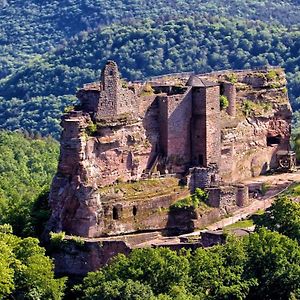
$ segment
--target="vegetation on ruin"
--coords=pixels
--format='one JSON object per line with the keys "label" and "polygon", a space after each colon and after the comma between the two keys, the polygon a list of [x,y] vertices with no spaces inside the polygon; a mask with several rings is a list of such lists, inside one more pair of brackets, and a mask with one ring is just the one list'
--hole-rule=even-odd
{"label": "vegetation on ruin", "polygon": [[56,251],[54,250],[60,249],[65,245],[66,245],[69,243],[73,243],[79,247],[83,247],[85,243],[84,239],[82,237],[78,236],[73,236],[75,235],[70,236],[66,236],[65,232],[61,231],[62,232],[50,232],[49,237],[50,235],[50,247],[49,247],[51,251]]}
{"label": "vegetation on ruin", "polygon": [[11,224],[15,233],[23,235],[34,234],[39,231],[49,216],[48,199],[48,192],[50,184],[56,170],[59,150],[59,146],[57,142],[51,138],[40,139],[27,137],[20,133],[13,133],[0,131],[0,225],[7,223]]}
{"label": "vegetation on ruin", "polygon": [[251,100],[247,99],[245,101],[244,99],[241,105],[241,110],[243,114],[247,117],[258,116],[260,116],[272,110],[273,106],[272,107],[272,103],[266,102],[255,102]]}
{"label": "vegetation on ruin", "polygon": [[113,185],[100,188],[99,191],[104,200],[107,195],[109,198],[114,197],[120,197],[124,200],[135,200],[156,197],[164,195],[169,195],[173,194],[177,192],[184,192],[188,193],[188,189],[179,185],[178,184],[178,178],[169,177],[167,178],[156,178],[144,180],[140,180],[135,182],[125,182],[120,178],[117,183]]}
{"label": "vegetation on ruin", "polygon": [[221,110],[225,110],[229,105],[229,101],[227,97],[225,95],[221,95],[220,98],[220,108]]}
{"label": "vegetation on ruin", "polygon": [[202,189],[198,188],[196,188],[195,193],[177,201],[169,207],[171,208],[169,209],[188,209],[192,208],[196,209],[199,208],[200,205],[205,205],[208,199],[208,195],[207,192]]}
{"label": "vegetation on ruin", "polygon": [[238,79],[236,74],[232,73],[226,75],[226,80],[227,80],[232,83],[234,84],[238,82]]}
{"label": "vegetation on ruin", "polygon": [[86,133],[88,136],[92,136],[96,134],[97,130],[97,124],[96,124],[92,122],[90,122],[87,127],[86,129]]}

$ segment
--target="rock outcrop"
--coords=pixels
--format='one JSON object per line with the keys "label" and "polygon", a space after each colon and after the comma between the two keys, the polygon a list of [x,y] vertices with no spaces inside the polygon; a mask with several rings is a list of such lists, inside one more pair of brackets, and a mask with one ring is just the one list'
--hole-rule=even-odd
{"label": "rock outcrop", "polygon": [[[108,62],[102,73],[101,82],[86,85],[77,95],[81,103],[72,111],[63,116],[62,123],[61,149],[58,170],[51,187],[50,200],[52,215],[48,225],[48,231],[64,231],[68,234],[86,237],[95,237],[120,234],[139,231],[169,229],[179,230],[184,229],[192,230],[206,216],[206,212],[199,212],[180,221],[180,216],[170,213],[169,207],[179,199],[183,198],[198,187],[207,189],[209,196],[209,204],[221,213],[227,213],[235,207],[247,205],[248,201],[247,187],[239,185],[241,180],[253,176],[257,176],[278,167],[278,153],[290,152],[289,143],[292,114],[287,94],[285,75],[283,69],[271,69],[230,72],[222,72],[190,76],[186,74],[154,78],[145,83],[125,83],[120,80],[117,65],[113,62]],[[220,96],[224,96],[228,102],[227,109],[220,110]],[[207,208],[207,214],[211,213],[212,208]]]}

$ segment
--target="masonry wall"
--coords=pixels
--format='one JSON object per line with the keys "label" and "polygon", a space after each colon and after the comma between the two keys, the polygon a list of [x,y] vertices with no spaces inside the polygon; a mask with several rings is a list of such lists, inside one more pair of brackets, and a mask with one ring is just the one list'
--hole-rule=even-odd
{"label": "masonry wall", "polygon": [[160,140],[160,150],[163,156],[167,157],[168,155],[168,106],[168,98],[167,94],[162,96],[158,97],[159,107],[159,120]]}
{"label": "masonry wall", "polygon": [[232,83],[223,83],[222,86],[223,91],[223,95],[227,97],[229,104],[226,111],[230,116],[235,117],[236,115],[236,86]]}
{"label": "masonry wall", "polygon": [[193,97],[192,101],[193,101],[191,133],[191,149],[192,163],[197,166],[202,166],[207,167],[207,143],[206,120],[206,88],[193,88]]}
{"label": "masonry wall", "polygon": [[168,140],[167,138],[168,146],[167,144],[168,154],[167,152],[170,172],[182,172],[186,170],[186,166],[190,163],[191,150],[190,145],[190,128],[192,104],[192,97],[191,88],[183,95],[175,95],[167,97],[168,114],[168,118],[167,122],[168,126]]}
{"label": "masonry wall", "polygon": [[219,165],[221,150],[220,127],[220,105],[219,100],[220,94],[220,90],[219,86],[214,86],[212,87],[194,88],[193,95],[193,108],[192,127],[191,131],[192,135],[192,159],[194,164],[206,167],[210,164],[215,164]]}
{"label": "masonry wall", "polygon": [[[228,88],[228,98],[236,96],[236,114],[234,118],[222,111],[222,156],[220,170],[223,181],[230,183],[240,181],[246,178],[258,176],[265,173],[269,170],[277,167],[276,153],[280,150],[289,150],[290,128],[292,114],[285,87],[286,82],[283,71],[279,69],[275,71],[276,76],[269,78],[269,71],[255,71],[241,72],[236,74],[237,83],[234,84],[236,91],[232,90],[232,83],[225,84]],[[278,137],[279,143],[268,145],[267,139],[274,137]]]}

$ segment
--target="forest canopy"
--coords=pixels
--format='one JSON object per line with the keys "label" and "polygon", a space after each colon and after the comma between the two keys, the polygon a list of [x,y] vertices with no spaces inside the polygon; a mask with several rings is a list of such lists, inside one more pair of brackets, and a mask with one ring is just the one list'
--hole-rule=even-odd
{"label": "forest canopy", "polygon": [[[148,19],[133,25],[113,25],[103,28],[83,32],[73,37],[50,52],[32,59],[26,64],[14,70],[11,74],[0,81],[0,127],[11,130],[20,129],[41,133],[45,135],[50,134],[57,138],[59,134],[59,116],[65,106],[73,105],[76,101],[73,95],[77,88],[88,82],[99,80],[101,68],[107,59],[113,59],[118,63],[123,77],[129,80],[139,80],[162,74],[185,71],[208,72],[215,70],[255,68],[270,65],[280,65],[286,69],[289,85],[289,93],[294,110],[298,110],[300,106],[300,72],[298,67],[300,62],[300,34],[299,25],[289,28],[279,24],[269,24],[259,21],[255,21],[209,17],[200,19],[188,18],[180,20],[170,21],[160,24]],[[16,111],[22,112],[17,115]]]}
{"label": "forest canopy", "polygon": [[[49,212],[47,208],[47,204],[39,203],[42,201],[41,196],[47,194],[53,176],[56,170],[59,150],[58,143],[52,138],[39,139],[26,137],[21,133],[13,133],[0,131],[0,225],[7,223],[11,224],[15,233],[22,235],[31,235],[35,234],[35,226],[40,227],[47,218]],[[34,222],[40,222],[38,225]]]}

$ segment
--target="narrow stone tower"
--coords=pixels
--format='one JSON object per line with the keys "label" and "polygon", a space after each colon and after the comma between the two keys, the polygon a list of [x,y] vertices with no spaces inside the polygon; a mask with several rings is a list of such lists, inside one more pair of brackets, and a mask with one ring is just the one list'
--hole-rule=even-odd
{"label": "narrow stone tower", "polygon": [[191,158],[193,166],[208,167],[212,164],[219,166],[221,153],[220,124],[220,86],[216,83],[207,81],[194,76],[188,82],[187,84],[193,87],[192,98],[192,107],[191,130]]}
{"label": "narrow stone tower", "polygon": [[114,118],[120,115],[127,114],[135,114],[138,107],[137,99],[134,93],[127,88],[123,88],[120,77],[117,64],[113,61],[108,61],[102,70],[100,84],[88,84],[76,94],[79,100],[80,100],[83,111],[91,113],[96,120]]}

